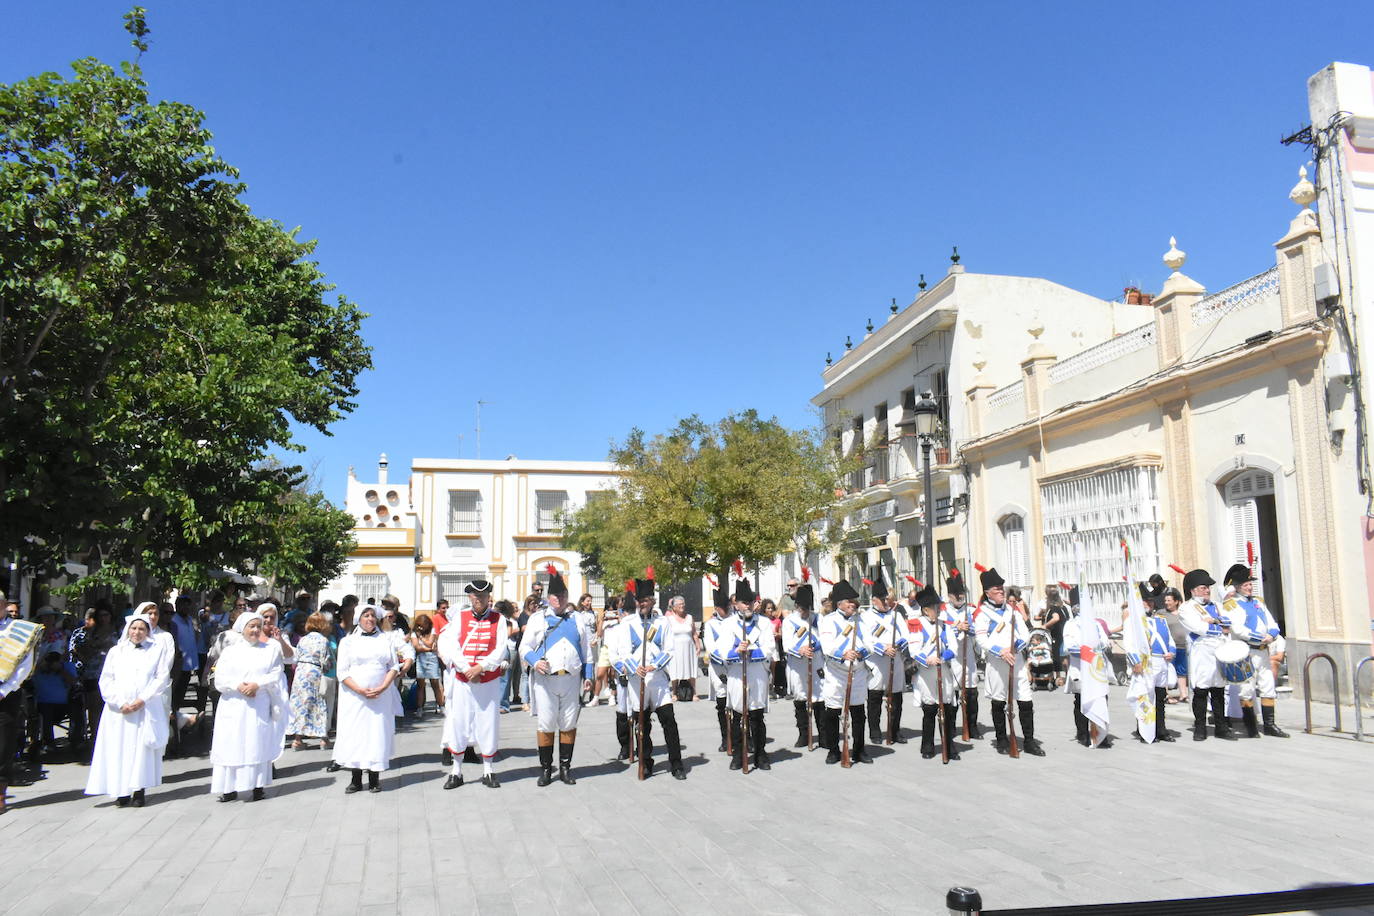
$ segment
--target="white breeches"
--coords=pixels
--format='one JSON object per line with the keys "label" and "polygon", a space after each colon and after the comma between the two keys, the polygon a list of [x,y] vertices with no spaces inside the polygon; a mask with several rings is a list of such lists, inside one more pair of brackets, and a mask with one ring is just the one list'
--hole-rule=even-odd
{"label": "white breeches", "polygon": [[1245,701],[1253,701],[1257,694],[1262,699],[1275,699],[1277,695],[1273,670],[1270,663],[1270,647],[1251,647],[1249,654],[1250,660],[1255,672],[1255,676],[1239,685],[1240,689],[1240,700]]}
{"label": "white breeches", "polygon": [[905,666],[906,655],[899,649],[895,656],[870,656],[866,663],[868,670],[867,690],[887,691],[890,677],[893,693],[903,692],[907,685]]}
{"label": "white breeches", "polygon": [[[951,704],[955,702],[957,682],[950,668],[950,663],[942,663],[938,678],[936,666],[929,667],[918,665],[916,671],[916,681],[921,704],[932,705],[940,702]],[[937,701],[937,691],[942,679],[943,695],[941,700]]]}
{"label": "white breeches", "polygon": [[864,704],[867,696],[867,671],[864,662],[855,660],[852,664],[853,675],[846,703],[845,687],[849,674],[851,663],[827,659],[822,698],[827,708],[838,709],[846,705]]}
{"label": "white breeches", "polygon": [[725,696],[725,668],[714,662],[708,663],[709,697],[712,700]]}
{"label": "white breeches", "polygon": [[1152,686],[1156,688],[1173,688],[1177,683],[1177,677],[1175,668],[1172,662],[1161,656],[1151,656],[1148,663],[1147,672]]}
{"label": "white breeches", "polygon": [[[986,694],[990,701],[1006,701],[1008,697],[1008,665],[1000,656],[989,652],[985,668]],[[1019,653],[1015,653],[1015,675],[1016,681],[1014,686],[1016,702],[1026,702],[1032,700],[1028,671],[1024,657]]]}
{"label": "white breeches", "polygon": [[503,683],[499,678],[483,683],[469,683],[454,677],[451,691],[447,696],[444,730],[444,745],[457,754],[471,746],[484,756],[494,756],[499,746],[500,703]]}
{"label": "white breeches", "polygon": [[[669,677],[665,669],[656,669],[649,674],[644,685],[644,705],[649,711],[673,703],[673,698]],[[639,713],[640,706],[640,679],[638,675],[632,675],[627,678],[627,686],[621,691],[626,694],[627,704],[626,711],[631,714]]]}
{"label": "white breeches", "polygon": [[[1227,686],[1227,682],[1218,674],[1215,656],[1215,650],[1229,639],[1221,637],[1205,637],[1191,641],[1188,651],[1188,676],[1190,684],[1195,688],[1202,689]],[[1267,657],[1264,665],[1268,667]]]}
{"label": "white breeches", "polygon": [[[748,709],[767,709],[771,679],[771,660],[756,661],[751,661],[748,666]],[[744,691],[743,664],[731,664],[727,668],[726,696],[727,706],[736,713],[743,709]]]}
{"label": "white breeches", "polygon": [[570,731],[576,728],[581,710],[580,691],[582,680],[579,674],[571,672],[559,675],[553,674],[542,674],[532,671],[530,675],[531,696],[537,721],[537,730],[545,733]]}
{"label": "white breeches", "polygon": [[813,702],[819,700],[823,694],[823,680],[822,675],[825,665],[824,659],[818,653],[809,660],[811,671],[811,684],[808,692],[807,677],[808,659],[790,656],[786,658],[788,691],[791,699],[795,701],[805,701],[810,697]]}

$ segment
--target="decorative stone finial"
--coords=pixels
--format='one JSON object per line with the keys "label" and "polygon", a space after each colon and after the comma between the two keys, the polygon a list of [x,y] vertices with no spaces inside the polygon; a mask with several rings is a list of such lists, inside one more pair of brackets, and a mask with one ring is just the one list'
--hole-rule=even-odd
{"label": "decorative stone finial", "polygon": [[953,246],[952,256],[951,254],[950,260],[952,264],[958,264],[960,261],[960,255],[959,257],[957,246]]}
{"label": "decorative stone finial", "polygon": [[846,351],[851,350],[853,346],[852,341],[850,335],[847,335],[846,338],[845,347]]}
{"label": "decorative stone finial", "polygon": [[866,336],[871,336],[873,332],[874,326],[871,318],[869,318],[866,325]]}
{"label": "decorative stone finial", "polygon": [[919,276],[918,289],[923,291],[927,288],[927,284],[924,278],[924,274],[922,272]]}
{"label": "decorative stone finial", "polygon": [[833,360],[830,352],[828,351],[826,355],[825,362],[828,367],[832,365]]}
{"label": "decorative stone finial", "polygon": [[1306,208],[1317,199],[1317,193],[1313,184],[1307,177],[1307,171],[1305,165],[1299,169],[1299,180],[1290,191],[1289,197],[1298,207]]}
{"label": "decorative stone finial", "polygon": [[892,297],[891,301],[890,310],[891,314],[894,316],[898,313],[898,306],[895,297]]}
{"label": "decorative stone finial", "polygon": [[1186,261],[1186,253],[1177,248],[1176,238],[1171,236],[1170,241],[1170,249],[1165,254],[1163,258],[1163,263],[1173,271],[1177,273]]}

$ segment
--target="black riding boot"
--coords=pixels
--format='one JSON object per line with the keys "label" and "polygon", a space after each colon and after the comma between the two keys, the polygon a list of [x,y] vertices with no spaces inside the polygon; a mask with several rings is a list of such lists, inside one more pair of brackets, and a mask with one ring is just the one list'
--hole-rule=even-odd
{"label": "black riding boot", "polygon": [[568,785],[574,785],[576,781],[571,774],[571,765],[574,749],[574,742],[561,742],[559,746],[559,777],[562,782]]}
{"label": "black riding boot", "polygon": [[995,749],[1002,754],[1009,754],[1009,745],[1006,727],[1006,701],[992,700],[990,705],[995,733]]}
{"label": "black riding boot", "polygon": [[977,688],[971,687],[967,689],[965,715],[969,726],[970,738],[975,739],[981,738],[981,728],[978,723],[979,705],[979,697]]}
{"label": "black riding boot", "polygon": [[630,728],[627,713],[616,712],[616,733],[620,747],[617,759],[623,761],[629,760],[630,754]]}
{"label": "black riding boot", "polygon": [[794,747],[799,748],[808,746],[808,713],[806,701],[794,701],[794,711],[797,729],[798,729],[798,736]]}
{"label": "black riding boot", "polygon": [[820,701],[816,701],[812,703],[812,714],[819,746],[828,748],[832,745],[827,744],[826,731],[824,726],[826,711],[824,703]]}
{"label": "black riding boot", "polygon": [[856,762],[867,763],[873,763],[872,759],[866,751],[866,745],[864,736],[865,714],[865,708],[863,704],[857,704],[851,708],[850,714],[853,733],[852,759]]}
{"label": "black riding boot", "polygon": [[729,726],[726,708],[726,702],[724,697],[717,697],[716,702],[717,717],[721,739],[718,751],[724,753],[727,747]]}
{"label": "black riding boot", "polygon": [[1226,740],[1238,740],[1236,735],[1232,732],[1226,712],[1226,706],[1225,687],[1214,687],[1209,689],[1211,710],[1214,722],[1214,729],[1216,737]]}
{"label": "black riding boot", "polygon": [[922,717],[922,729],[920,745],[920,753],[923,759],[929,759],[935,756],[935,736],[937,731],[936,720],[938,708],[935,704],[923,704],[921,705]]}
{"label": "black riding boot", "polygon": [[1258,720],[1255,709],[1252,705],[1242,706],[1242,718],[1249,738],[1258,738],[1260,735]]}
{"label": "black riding boot", "polygon": [[1171,742],[1175,740],[1174,735],[1168,730],[1166,722],[1167,689],[1156,687],[1155,692],[1156,720],[1156,742]]}
{"label": "black riding boot", "polygon": [[958,707],[954,704],[945,704],[943,709],[946,739],[948,743],[948,755],[950,760],[956,760],[960,759],[955,741]]}
{"label": "black riding boot", "polygon": [[875,744],[882,744],[883,736],[879,727],[884,696],[883,692],[869,690],[867,700],[867,719],[869,732],[867,737]]}
{"label": "black riding boot", "polygon": [[840,741],[839,735],[841,710],[825,708],[823,712],[822,743],[829,750],[826,760],[826,764],[834,764],[840,762],[841,758]]}
{"label": "black riding boot", "polygon": [[[664,738],[667,746],[671,775],[677,780],[685,780],[686,776],[683,764],[682,751],[678,727],[673,706],[669,705],[661,707],[657,711],[659,721],[663,729]],[[652,745],[650,741],[650,750]]]}
{"label": "black riding boot", "polygon": [[1034,701],[1018,700],[1018,718],[1022,729],[1023,739],[1023,750],[1033,756],[1046,756],[1041,743],[1034,736]]}
{"label": "black riding boot", "polygon": [[755,709],[750,711],[750,736],[751,750],[753,754],[753,763],[756,768],[763,770],[769,770],[771,765],[765,749],[767,737],[766,732],[766,726],[763,709]]}
{"label": "black riding boot", "polygon": [[895,744],[904,744],[908,742],[901,734],[901,723],[904,697],[902,693],[893,693],[893,701],[891,723],[891,728]]}
{"label": "black riding boot", "polygon": [[1263,733],[1269,736],[1283,738],[1290,736],[1278,726],[1275,721],[1276,708],[1272,705],[1262,705],[1261,710],[1263,721]]}
{"label": "black riding boot", "polygon": [[537,750],[540,761],[541,771],[540,775],[537,781],[537,786],[544,787],[550,785],[553,780],[553,755],[554,749],[551,744],[546,746],[539,746]]}
{"label": "black riding boot", "polygon": [[1091,744],[1088,720],[1081,710],[1081,694],[1074,693],[1073,713],[1076,731],[1076,741],[1087,748]]}
{"label": "black riding boot", "polygon": [[1207,709],[1210,691],[1206,689],[1195,688],[1192,694],[1191,704],[1194,717],[1193,740],[1198,741],[1206,740],[1207,736],[1206,729]]}
{"label": "black riding boot", "polygon": [[732,770],[737,770],[742,768],[744,752],[742,717],[738,715],[731,715],[730,732],[731,761],[728,767]]}

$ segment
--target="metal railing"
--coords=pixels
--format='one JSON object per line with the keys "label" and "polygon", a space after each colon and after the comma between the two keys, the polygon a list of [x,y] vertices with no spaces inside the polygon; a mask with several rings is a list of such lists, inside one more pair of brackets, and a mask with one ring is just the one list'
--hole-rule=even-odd
{"label": "metal railing", "polygon": [[1303,668],[1303,680],[1305,719],[1305,733],[1312,734],[1312,723],[1311,690],[1310,666],[1316,659],[1324,659],[1331,665],[1333,702],[1335,713],[1335,733],[1341,733],[1341,718],[1339,696],[1339,675],[1337,663],[1328,653],[1315,653],[1306,659]]}
{"label": "metal railing", "polygon": [[1353,696],[1356,724],[1355,737],[1356,741],[1362,741],[1363,732],[1362,727],[1362,708],[1360,692],[1360,676],[1366,664],[1374,662],[1374,656],[1367,656],[1357,664],[1352,678],[1353,686]]}

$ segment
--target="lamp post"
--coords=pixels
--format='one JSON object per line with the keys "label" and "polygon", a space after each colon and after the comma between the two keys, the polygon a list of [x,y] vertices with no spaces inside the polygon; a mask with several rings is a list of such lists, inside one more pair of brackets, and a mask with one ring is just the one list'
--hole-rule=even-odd
{"label": "lamp post", "polygon": [[934,555],[933,530],[934,526],[934,503],[930,460],[934,434],[938,418],[938,405],[927,390],[913,408],[915,431],[920,440],[923,466],[923,492],[925,496],[924,532],[926,559],[925,581],[934,588],[936,566]]}

